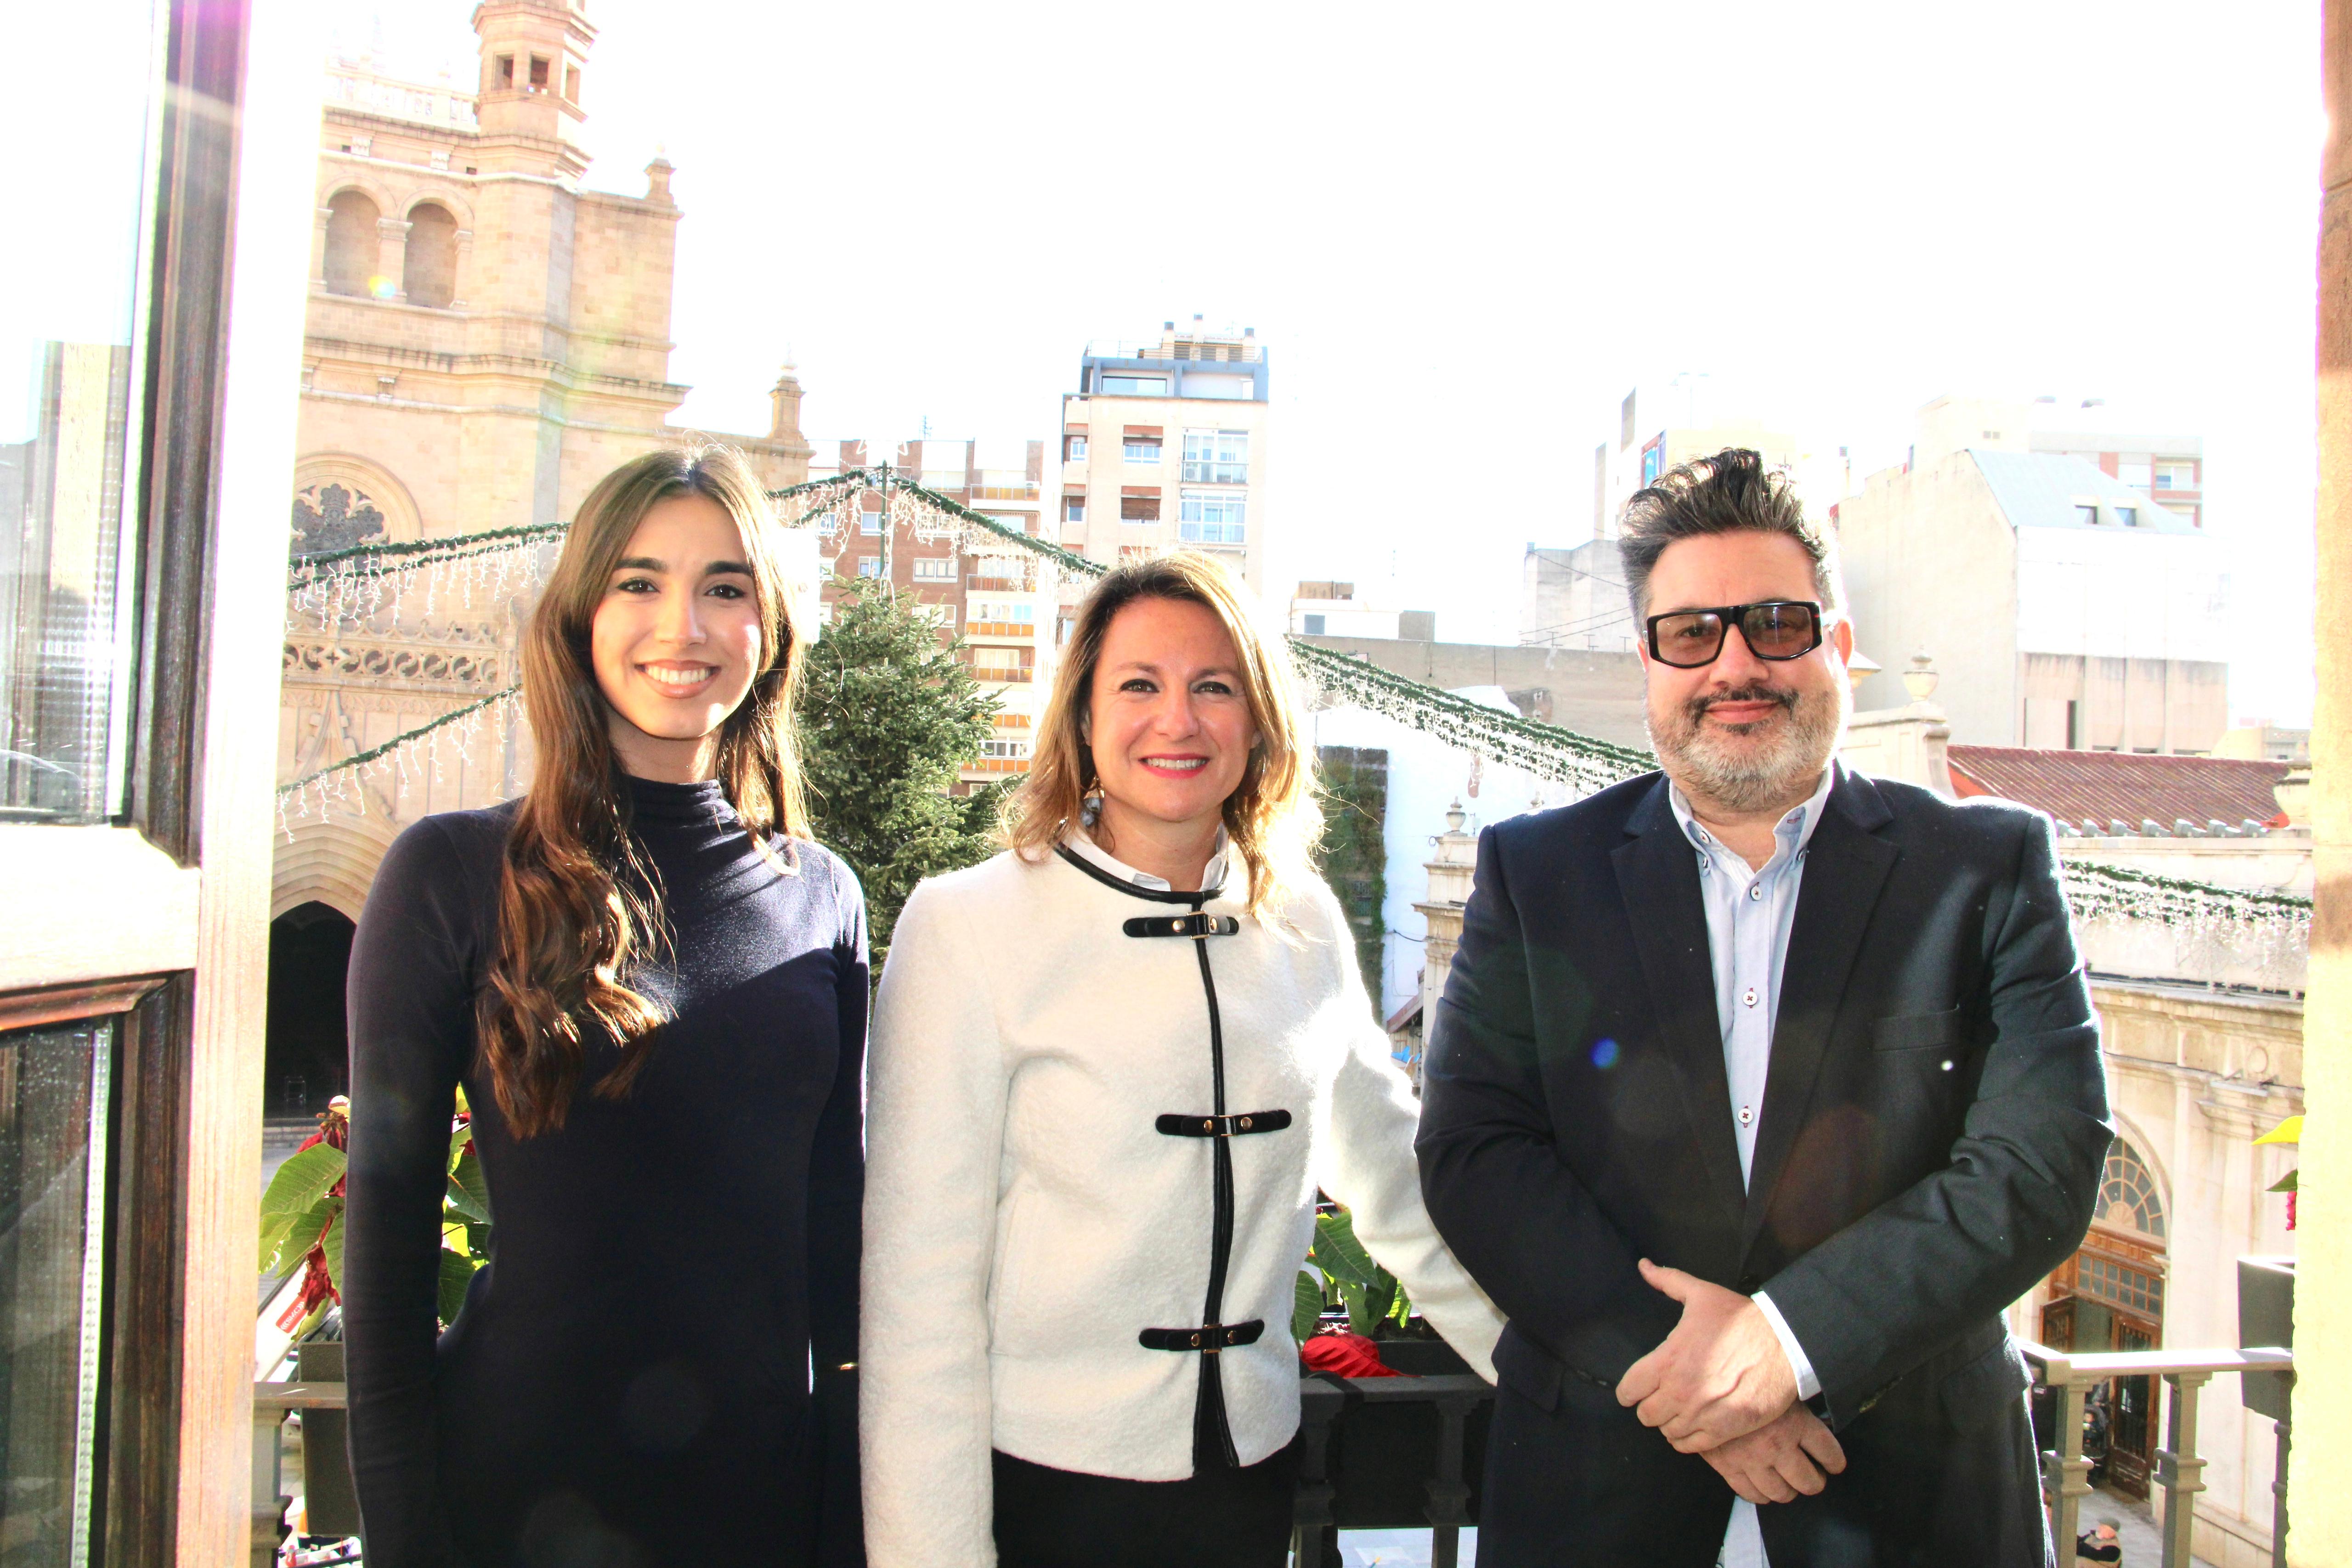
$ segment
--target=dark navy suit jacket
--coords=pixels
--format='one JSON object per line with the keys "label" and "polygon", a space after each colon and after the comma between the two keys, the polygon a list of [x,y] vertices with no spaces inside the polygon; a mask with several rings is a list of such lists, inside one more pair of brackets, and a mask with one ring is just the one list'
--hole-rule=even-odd
{"label": "dark navy suit jacket", "polygon": [[1820,1497],[1762,1510],[1773,1564],[1909,1563],[1913,1538],[1940,1564],[2039,1561],[2032,1448],[2021,1397],[2028,1375],[1999,1314],[2074,1250],[2088,1226],[2110,1134],[2096,1030],[2044,817],[2001,802],[1955,805],[1914,787],[1843,774],[1811,839],[1789,946],[1750,1183],[1742,1189],[1696,859],[1654,773],[1561,810],[1503,821],[1481,835],[1475,884],[1426,1059],[1419,1147],[1427,1206],[1445,1240],[1511,1321],[1495,1358],[1507,1397],[1489,1465],[1481,1560],[1568,1564],[1640,1546],[1649,1562],[1711,1563],[1733,1497],[1724,1481],[1615,1406],[1613,1385],[1673,1328],[1681,1308],[1640,1280],[1643,1257],[1746,1293],[1767,1290],[1811,1360],[1850,1466]]}

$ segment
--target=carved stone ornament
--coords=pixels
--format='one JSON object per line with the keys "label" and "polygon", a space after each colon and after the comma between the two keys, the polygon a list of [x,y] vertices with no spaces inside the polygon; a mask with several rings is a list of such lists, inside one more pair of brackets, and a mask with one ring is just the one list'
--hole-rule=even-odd
{"label": "carved stone ornament", "polygon": [[365,493],[334,481],[314,484],[298,491],[292,505],[293,553],[299,558],[342,549],[381,538],[384,533],[384,514]]}

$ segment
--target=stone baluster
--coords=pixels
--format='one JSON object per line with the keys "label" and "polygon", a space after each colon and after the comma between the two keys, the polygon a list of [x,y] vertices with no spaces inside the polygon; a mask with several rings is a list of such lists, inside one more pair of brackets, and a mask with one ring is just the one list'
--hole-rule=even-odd
{"label": "stone baluster", "polygon": [[2206,1490],[2200,1476],[2206,1463],[2196,1451],[2198,1405],[2201,1386],[2210,1380],[2210,1373],[2188,1371],[2165,1375],[2171,1392],[2166,1447],[2156,1452],[2155,1477],[2165,1491],[2161,1562],[2164,1568],[2193,1568],[2192,1548],[2196,1495]]}

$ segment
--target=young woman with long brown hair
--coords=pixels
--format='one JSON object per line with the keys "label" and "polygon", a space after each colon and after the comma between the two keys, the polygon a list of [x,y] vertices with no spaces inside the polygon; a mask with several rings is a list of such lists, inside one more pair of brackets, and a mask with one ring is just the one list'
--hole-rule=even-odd
{"label": "young woman with long brown hair", "polygon": [[[809,840],[790,717],[802,651],[765,495],[740,455],[709,448],[659,450],[621,465],[583,500],[522,642],[522,683],[536,758],[529,793],[500,807],[426,817],[399,836],[379,871],[355,938],[349,986],[352,1086],[343,1291],[353,1464],[370,1568],[555,1563],[858,1563],[854,1406],[866,969],[862,895],[849,870]],[[463,1084],[493,1212],[493,1252],[446,1334],[436,1333],[442,1209],[455,1090]]]}
{"label": "young woman with long brown hair", "polygon": [[1422,1205],[1412,1145],[1416,1106],[1360,983],[1350,927],[1306,857],[1318,820],[1283,643],[1258,632],[1233,578],[1213,557],[1183,552],[1118,567],[1080,608],[998,858],[920,885],[901,915],[879,996],[872,1080],[864,1333],[864,1456],[869,1552],[877,1568],[1279,1568],[1287,1548],[1297,1470],[1297,1361],[1288,1325],[1319,1186],[1352,1207],[1357,1235],[1482,1374],[1501,1320],[1439,1240]]}

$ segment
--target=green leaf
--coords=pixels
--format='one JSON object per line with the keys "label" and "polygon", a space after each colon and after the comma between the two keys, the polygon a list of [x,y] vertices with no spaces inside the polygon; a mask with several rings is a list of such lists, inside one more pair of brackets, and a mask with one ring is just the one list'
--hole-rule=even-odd
{"label": "green leaf", "polygon": [[1317,1266],[1342,1283],[1366,1287],[1376,1286],[1383,1273],[1353,1234],[1351,1217],[1343,1207],[1333,1213],[1318,1216],[1316,1222],[1316,1239],[1310,1257]]}
{"label": "green leaf", "polygon": [[446,1169],[454,1173],[458,1164],[461,1155],[473,1136],[472,1126],[468,1124],[454,1129],[450,1138]]}
{"label": "green leaf", "polygon": [[2298,1191],[2298,1178],[2299,1171],[2290,1171],[2278,1182],[2270,1186],[2267,1191],[2274,1193],[2294,1193]]}
{"label": "green leaf", "polygon": [[346,1159],[343,1151],[323,1142],[292,1155],[276,1172],[261,1199],[259,1252],[261,1269],[268,1270],[299,1218],[313,1207],[345,1174]]}
{"label": "green leaf", "polygon": [[478,1224],[470,1223],[466,1228],[467,1245],[470,1256],[478,1262],[488,1262],[491,1255],[492,1227],[486,1223]]}
{"label": "green leaf", "polygon": [[1319,1278],[1311,1271],[1302,1269],[1296,1278],[1294,1289],[1294,1312],[1291,1327],[1294,1341],[1301,1343],[1313,1333],[1319,1321],[1323,1306],[1323,1286]]}
{"label": "green leaf", "polygon": [[322,1236],[341,1210],[342,1200],[327,1194],[280,1229],[278,1249],[262,1259],[263,1273],[278,1278],[300,1266],[311,1249],[319,1245]]}
{"label": "green leaf", "polygon": [[320,1243],[324,1258],[329,1282],[341,1295],[343,1271],[343,1213],[341,1204],[338,1199],[332,1218],[327,1227]]}
{"label": "green leaf", "polygon": [[437,1312],[443,1326],[454,1322],[464,1303],[467,1289],[476,1269],[474,1261],[445,1248],[439,1254],[438,1299]]}
{"label": "green leaf", "polygon": [[486,1223],[492,1221],[488,1184],[478,1155],[469,1153],[458,1160],[449,1178],[447,1196],[447,1205],[468,1220]]}

